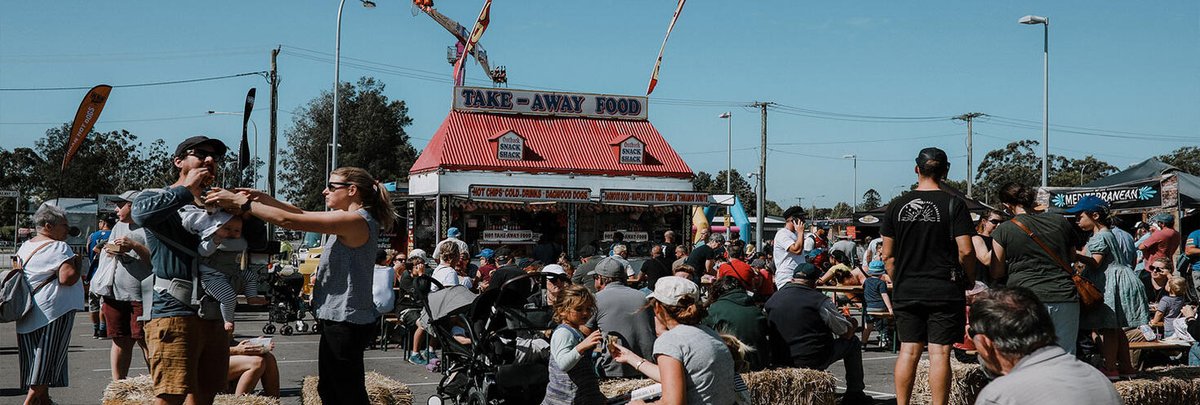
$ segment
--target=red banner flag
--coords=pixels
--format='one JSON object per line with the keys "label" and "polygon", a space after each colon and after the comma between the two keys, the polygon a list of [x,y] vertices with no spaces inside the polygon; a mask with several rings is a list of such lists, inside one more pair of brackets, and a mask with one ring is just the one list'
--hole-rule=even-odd
{"label": "red banner flag", "polygon": [[679,0],[678,4],[665,36],[658,55],[647,90],[647,96],[649,96],[657,85],[659,72],[667,41],[674,27],[684,5],[687,0]]}
{"label": "red banner flag", "polygon": [[493,0],[486,0],[482,8],[479,16],[469,36],[461,54],[455,65],[454,77],[456,85],[462,85],[463,83],[461,75],[464,61],[470,54],[486,30],[490,22],[490,7]]}
{"label": "red banner flag", "polygon": [[112,87],[108,85],[99,85],[94,87],[86,94],[79,107],[71,128],[64,157],[61,168],[64,171],[78,151],[84,140],[91,130],[98,119],[111,91]]}

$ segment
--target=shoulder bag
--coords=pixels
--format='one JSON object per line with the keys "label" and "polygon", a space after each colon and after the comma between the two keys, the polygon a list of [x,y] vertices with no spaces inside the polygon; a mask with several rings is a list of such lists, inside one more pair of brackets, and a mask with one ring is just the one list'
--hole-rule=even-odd
{"label": "shoulder bag", "polygon": [[13,269],[0,273],[0,280],[0,323],[19,321],[35,305],[33,295],[51,282],[57,281],[58,275],[57,269],[48,279],[42,282],[36,287],[31,288],[24,270],[25,264],[38,253],[54,241],[49,241],[39,246],[24,259],[14,255]]}
{"label": "shoulder bag", "polygon": [[1075,271],[1052,250],[1025,225],[1015,218],[1010,220],[1022,230],[1050,256],[1057,264],[1062,269],[1066,272],[1075,286],[1078,294],[1081,306],[1085,309],[1090,308],[1098,304],[1103,302],[1103,294],[1095,285]]}

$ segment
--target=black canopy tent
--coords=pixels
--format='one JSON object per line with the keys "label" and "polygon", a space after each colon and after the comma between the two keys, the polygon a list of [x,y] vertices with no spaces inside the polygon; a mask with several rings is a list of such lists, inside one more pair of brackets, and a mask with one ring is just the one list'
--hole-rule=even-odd
{"label": "black canopy tent", "polygon": [[1071,207],[1083,196],[1092,195],[1098,196],[1108,201],[1114,214],[1146,214],[1158,212],[1167,212],[1185,214],[1189,209],[1200,208],[1200,177],[1183,172],[1177,168],[1154,159],[1149,159],[1132,166],[1125,170],[1078,187],[1048,187],[1039,190],[1038,201],[1053,210],[1064,210]]}
{"label": "black canopy tent", "polygon": [[[854,215],[853,225],[857,227],[879,227],[883,217],[887,214],[888,205],[885,205],[871,210],[856,212]],[[981,215],[987,211],[994,208],[968,196],[961,191],[943,182],[941,185],[941,189],[966,201],[968,210],[973,214],[977,214]],[[973,220],[977,217],[973,216]]]}

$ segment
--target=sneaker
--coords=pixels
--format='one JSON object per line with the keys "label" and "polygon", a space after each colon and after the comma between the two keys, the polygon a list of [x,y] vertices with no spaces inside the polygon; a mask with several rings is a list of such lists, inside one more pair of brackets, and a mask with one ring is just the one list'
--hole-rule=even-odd
{"label": "sneaker", "polygon": [[420,353],[414,353],[408,357],[408,362],[415,365],[419,365],[423,366],[429,363],[427,359],[423,357]]}

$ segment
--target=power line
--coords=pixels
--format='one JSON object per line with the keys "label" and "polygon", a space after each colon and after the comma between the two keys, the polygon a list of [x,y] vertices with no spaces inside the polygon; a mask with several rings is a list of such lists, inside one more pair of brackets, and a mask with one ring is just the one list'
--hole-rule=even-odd
{"label": "power line", "polygon": [[[191,83],[226,79],[254,75],[262,75],[268,73],[265,71],[257,71],[230,75],[182,80],[146,83],[131,84],[111,85],[114,88],[120,88],[143,87]],[[94,86],[83,86],[81,87],[55,87],[33,88],[0,88],[0,91],[52,91],[75,90],[89,90]]]}

